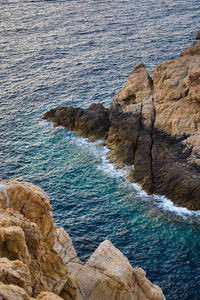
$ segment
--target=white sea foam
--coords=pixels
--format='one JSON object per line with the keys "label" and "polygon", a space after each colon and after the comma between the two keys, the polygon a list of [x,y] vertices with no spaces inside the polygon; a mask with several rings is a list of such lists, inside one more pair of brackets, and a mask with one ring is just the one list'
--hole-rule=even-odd
{"label": "white sea foam", "polygon": [[[94,142],[89,142],[87,138],[80,137],[76,136],[74,132],[68,132],[68,138],[70,134],[71,139],[80,146],[85,147],[88,151],[92,152],[95,157],[100,158],[100,162],[97,166],[97,169],[105,174],[110,177],[123,178],[125,184],[125,179],[131,167],[123,168],[116,168],[114,164],[110,162],[107,158],[107,154],[109,151],[108,147],[102,145],[102,141],[99,140]],[[189,217],[194,217],[200,220],[200,211],[193,211],[183,207],[177,207],[172,201],[168,199],[164,196],[154,195],[149,195],[143,190],[139,184],[135,183],[130,183],[126,182],[135,194],[140,196],[143,201],[153,201],[153,204],[164,211],[168,211],[184,218],[185,219]],[[135,166],[132,166],[133,171]]]}
{"label": "white sea foam", "polygon": [[6,185],[4,183],[0,182],[0,192],[3,192],[6,199],[6,207],[9,208],[10,202],[9,198],[7,194],[7,192]]}
{"label": "white sea foam", "polygon": [[[168,211],[184,218],[185,219],[191,216],[199,219],[200,217],[200,211],[193,211],[183,207],[177,207],[172,201],[168,199],[164,196],[154,195],[149,195],[143,190],[139,184],[135,183],[125,183],[128,184],[143,200],[152,201],[153,199],[153,203],[158,207],[163,210]],[[124,181],[128,173],[129,168],[120,169],[116,169],[114,164],[109,161],[106,156],[109,151],[109,149],[105,146],[101,146],[101,141],[97,141],[93,143],[89,143],[87,139],[80,137],[78,137],[78,143],[84,145],[89,145],[89,147],[95,156],[100,157],[101,161],[99,165],[97,165],[97,169],[101,171],[108,176],[113,177],[118,177],[124,178]],[[77,137],[73,138],[77,139]],[[134,169],[134,165],[132,168]]]}
{"label": "white sea foam", "polygon": [[164,196],[153,195],[154,198],[156,202],[157,206],[164,210],[169,211],[175,213],[175,214],[184,217],[182,218],[186,218],[190,216],[191,216],[199,218],[200,216],[200,210],[196,211],[190,210],[184,207],[177,207],[172,201],[168,199]]}

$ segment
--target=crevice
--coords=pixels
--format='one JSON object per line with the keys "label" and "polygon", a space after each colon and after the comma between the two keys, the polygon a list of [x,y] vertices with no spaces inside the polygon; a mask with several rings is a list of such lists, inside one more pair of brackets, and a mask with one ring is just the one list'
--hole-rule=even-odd
{"label": "crevice", "polygon": [[154,191],[154,180],[153,163],[153,157],[152,153],[153,149],[153,141],[154,143],[153,139],[154,129],[154,125],[156,117],[156,111],[154,103],[154,98],[152,97],[153,112],[153,117],[151,131],[150,136],[151,136],[150,153],[150,162],[151,178],[152,184],[151,191],[152,195]]}
{"label": "crevice", "polygon": [[138,121],[139,125],[137,139],[136,138],[135,148],[133,152],[134,154],[133,161],[134,163],[135,158],[135,154],[137,150],[138,144],[139,139],[142,128],[142,119],[143,113],[142,115],[143,106],[143,102],[141,102],[141,107],[139,119]]}

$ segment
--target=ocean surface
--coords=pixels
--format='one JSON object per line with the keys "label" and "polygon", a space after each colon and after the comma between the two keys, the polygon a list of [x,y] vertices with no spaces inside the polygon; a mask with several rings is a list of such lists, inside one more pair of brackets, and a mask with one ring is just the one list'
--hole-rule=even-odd
{"label": "ocean surface", "polygon": [[200,0],[155,0],[151,1],[119,0],[89,0],[85,1],[69,0],[30,1],[26,0],[0,0],[0,176],[5,180],[18,180],[29,181],[43,188],[49,195],[53,208],[55,224],[62,226],[69,232],[79,256],[85,262],[92,253],[104,239],[108,239],[127,256],[132,265],[144,268],[149,279],[160,286],[169,300],[200,300],[200,212],[192,212],[184,208],[177,208],[167,198],[146,195],[138,185],[125,183],[126,170],[117,170],[106,159],[107,148],[100,146],[99,142],[91,143],[60,127],[56,128],[42,120],[43,113],[57,106],[71,105],[86,108],[94,101],[109,107],[115,94],[126,81],[133,66],[143,61],[151,74],[156,65],[166,60],[178,58],[180,51],[194,41],[195,33],[200,27]]}

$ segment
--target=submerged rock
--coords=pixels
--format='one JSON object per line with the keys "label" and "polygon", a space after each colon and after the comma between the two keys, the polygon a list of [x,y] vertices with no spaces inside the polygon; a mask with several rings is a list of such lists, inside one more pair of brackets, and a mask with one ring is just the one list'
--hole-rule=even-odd
{"label": "submerged rock", "polygon": [[[149,193],[155,193],[167,196],[177,204],[195,210],[200,209],[200,90],[200,41],[196,41],[194,44],[181,52],[181,57],[175,60],[165,62],[157,66],[153,73],[153,80],[149,75],[143,62],[132,69],[131,75],[120,91],[116,95],[109,110],[101,108],[101,118],[97,117],[97,121],[95,124],[96,112],[90,109],[86,110],[73,107],[76,121],[68,118],[65,112],[73,108],[56,108],[46,113],[43,117],[48,120],[53,122],[55,126],[62,125],[69,130],[74,130],[78,133],[92,140],[101,138],[105,139],[109,149],[108,158],[120,166],[124,164],[134,165],[133,179],[140,184]],[[67,117],[67,126],[61,122]],[[199,40],[199,31],[195,37]],[[58,116],[62,109],[62,117]],[[81,126],[74,126],[80,122]]]}
{"label": "submerged rock", "polygon": [[[49,223],[43,221],[43,214],[46,213],[50,218],[50,225],[53,220],[52,214],[48,215],[51,210],[48,196],[42,190],[35,186],[27,183],[19,182],[4,182],[6,193],[2,193],[0,199],[0,207],[4,207],[8,195],[10,203],[10,208],[4,209],[0,209],[0,299],[15,300],[29,300],[33,299],[44,300],[57,300],[61,299],[70,300],[96,300],[101,299],[112,300],[164,300],[165,298],[160,288],[146,279],[144,270],[137,268],[133,269],[126,257],[107,240],[102,243],[85,264],[80,261],[73,246],[71,239],[66,231],[62,228],[51,227],[51,232],[53,243],[49,243],[44,233],[46,230],[45,226],[49,229]],[[37,218],[35,212],[31,215],[29,204],[33,210],[37,211]],[[45,203],[46,211],[45,213],[43,205],[39,205],[41,201]],[[19,208],[23,202],[23,210]],[[41,233],[41,223],[44,227]]]}

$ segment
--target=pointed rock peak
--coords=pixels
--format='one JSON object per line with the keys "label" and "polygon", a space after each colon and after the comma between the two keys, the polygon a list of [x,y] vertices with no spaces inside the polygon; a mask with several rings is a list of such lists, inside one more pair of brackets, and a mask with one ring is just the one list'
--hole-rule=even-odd
{"label": "pointed rock peak", "polygon": [[137,71],[139,70],[137,69],[146,69],[146,67],[142,61],[141,63],[140,63],[136,66],[133,67],[131,71],[132,74]]}

